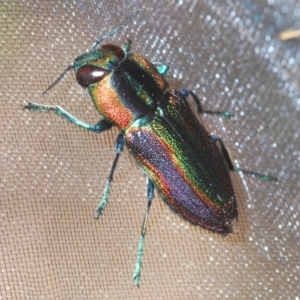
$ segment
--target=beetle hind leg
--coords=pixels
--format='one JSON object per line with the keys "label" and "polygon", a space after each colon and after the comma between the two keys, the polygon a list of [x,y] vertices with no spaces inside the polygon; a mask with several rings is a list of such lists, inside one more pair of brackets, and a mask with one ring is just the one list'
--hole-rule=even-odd
{"label": "beetle hind leg", "polygon": [[245,174],[248,174],[253,175],[264,181],[276,181],[278,180],[274,177],[260,173],[243,169],[239,168],[238,168],[233,164],[233,160],[228,149],[226,147],[223,142],[218,136],[214,135],[211,135],[212,139],[217,143],[217,141],[220,145],[223,156],[227,164],[229,170],[232,171],[237,172],[241,172]]}
{"label": "beetle hind leg", "polygon": [[145,236],[146,230],[146,226],[150,209],[151,204],[154,196],[154,185],[150,178],[148,176],[147,189],[147,197],[148,201],[145,214],[144,217],[140,236],[140,240],[138,250],[138,254],[137,258],[136,265],[133,276],[134,280],[136,286],[139,286],[141,269],[142,267],[142,261],[144,245]]}

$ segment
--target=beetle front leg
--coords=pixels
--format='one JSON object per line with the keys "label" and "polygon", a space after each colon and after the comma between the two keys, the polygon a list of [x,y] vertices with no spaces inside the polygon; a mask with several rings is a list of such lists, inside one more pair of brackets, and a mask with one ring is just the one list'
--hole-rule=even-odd
{"label": "beetle front leg", "polygon": [[180,91],[183,96],[186,97],[190,94],[196,104],[197,108],[197,112],[199,113],[203,113],[219,115],[223,117],[230,118],[232,116],[230,112],[226,111],[217,111],[203,110],[200,99],[191,91],[183,90]]}
{"label": "beetle front leg", "polygon": [[113,176],[119,157],[123,149],[125,141],[124,134],[122,131],[117,137],[116,142],[115,148],[116,150],[116,155],[107,180],[106,186],[104,190],[103,197],[97,208],[95,218],[99,218],[103,211],[108,201],[109,194],[112,180],[113,180]]}
{"label": "beetle front leg", "polygon": [[277,181],[277,178],[271,176],[256,172],[252,171],[250,171],[238,168],[234,165],[232,158],[229,151],[224,144],[222,140],[218,136],[214,135],[211,135],[212,139],[217,143],[217,141],[220,145],[223,156],[227,164],[229,170],[232,171],[237,172],[241,172],[247,174],[253,175],[259,178],[264,181]]}
{"label": "beetle front leg", "polygon": [[123,44],[121,48],[122,48],[125,53],[129,53],[131,48],[132,41],[130,39],[126,39],[128,40]]}
{"label": "beetle front leg", "polygon": [[106,130],[112,127],[112,125],[108,120],[104,119],[100,120],[97,124],[93,125],[88,124],[84,122],[73,116],[62,108],[58,106],[47,105],[35,103],[33,102],[29,102],[28,104],[24,106],[24,110],[25,109],[36,111],[43,111],[48,112],[52,111],[66,119],[72,123],[79,126],[80,127],[93,132],[98,133],[102,131]]}
{"label": "beetle front leg", "polygon": [[138,254],[137,258],[136,265],[133,276],[135,283],[136,286],[139,286],[141,269],[142,267],[142,261],[144,245],[146,226],[150,209],[151,204],[154,196],[154,184],[148,176],[147,189],[147,195],[148,203],[146,209],[146,210],[143,221],[142,228],[140,236],[140,240],[138,250]]}

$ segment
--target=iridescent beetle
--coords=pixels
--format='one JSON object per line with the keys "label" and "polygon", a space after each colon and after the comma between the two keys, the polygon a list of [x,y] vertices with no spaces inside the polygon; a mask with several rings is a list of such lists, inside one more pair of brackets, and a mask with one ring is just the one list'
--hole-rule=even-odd
{"label": "iridescent beetle", "polygon": [[31,110],[52,111],[73,123],[85,129],[98,133],[108,129],[113,125],[118,126],[120,132],[116,140],[116,155],[107,182],[102,200],[98,206],[96,213],[96,219],[102,214],[108,199],[113,174],[124,145],[128,147],[130,154],[146,173],[148,179],[147,188],[147,194],[148,202],[142,226],[138,254],[134,276],[135,284],[139,285],[146,225],[150,207],[156,188],[160,196],[173,210],[192,223],[226,236],[232,232],[238,216],[236,199],[228,170],[252,174],[266,181],[277,180],[270,176],[237,168],[233,164],[228,152],[220,139],[215,136],[210,136],[193,114],[185,98],[189,93],[196,102],[199,112],[213,113],[229,117],[229,112],[221,112],[203,111],[199,100],[194,93],[185,91],[178,92],[163,78],[169,68],[162,63],[151,63],[143,57],[129,52],[130,41],[121,47],[110,44],[102,45],[99,49],[95,49],[99,43],[106,39],[130,21],[138,12],[128,18],[120,25],[96,41],[89,52],[78,57],[74,61],[43,94],[53,87],[70,69],[74,69],[78,83],[87,89],[96,107],[103,118],[95,125],[89,125],[74,117],[58,106],[43,105],[31,102],[23,108]]}

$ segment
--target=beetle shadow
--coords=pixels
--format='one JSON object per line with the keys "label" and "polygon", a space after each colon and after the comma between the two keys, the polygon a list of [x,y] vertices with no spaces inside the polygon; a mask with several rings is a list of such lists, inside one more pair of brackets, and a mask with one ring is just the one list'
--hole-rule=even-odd
{"label": "beetle shadow", "polygon": [[230,174],[235,194],[237,203],[238,213],[238,217],[236,229],[233,233],[232,236],[237,238],[231,239],[236,242],[237,241],[240,243],[246,243],[248,242],[247,237],[250,230],[250,223],[248,218],[247,217],[247,195],[241,179],[238,173],[232,172],[230,172]]}

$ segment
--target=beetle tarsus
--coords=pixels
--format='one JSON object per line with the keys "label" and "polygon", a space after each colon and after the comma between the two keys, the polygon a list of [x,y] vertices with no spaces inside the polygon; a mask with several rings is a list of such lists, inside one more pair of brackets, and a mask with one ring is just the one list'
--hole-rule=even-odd
{"label": "beetle tarsus", "polygon": [[95,218],[98,219],[103,212],[107,204],[109,196],[110,188],[111,184],[111,180],[108,180],[106,186],[104,190],[103,197],[96,210],[96,213]]}
{"label": "beetle tarsus", "polygon": [[181,92],[184,97],[187,97],[188,94],[190,94],[194,101],[197,107],[197,112],[199,113],[203,113],[210,114],[219,115],[226,118],[230,118],[233,116],[230,112],[226,111],[219,111],[203,110],[200,99],[198,98],[194,92],[185,90],[182,90]]}
{"label": "beetle tarsus", "polygon": [[274,181],[278,181],[277,178],[272,176],[256,172],[252,171],[250,171],[234,167],[234,172],[241,172],[245,174],[253,175],[258,178],[262,180],[263,181],[269,182]]}
{"label": "beetle tarsus", "polygon": [[154,197],[154,184],[150,179],[148,176],[147,189],[147,196],[148,202],[143,220],[142,228],[141,230],[140,239],[137,258],[136,265],[133,276],[135,283],[136,286],[139,286],[141,269],[142,267],[142,263],[144,244],[146,230],[146,226],[150,209],[151,204]]}
{"label": "beetle tarsus", "polygon": [[231,155],[229,151],[222,141],[218,136],[214,135],[212,135],[212,139],[220,144],[221,150],[224,158],[230,171],[239,172],[246,174],[253,175],[262,180],[263,181],[277,181],[277,178],[264,174],[252,171],[241,169],[234,166],[233,160]]}
{"label": "beetle tarsus", "polygon": [[97,133],[99,133],[112,127],[112,123],[105,119],[102,119],[94,125],[91,125],[86,123],[75,117],[69,113],[59,106],[45,105],[32,102],[27,102],[29,103],[22,108],[34,111],[36,111],[48,112],[52,111],[71,122],[72,123],[84,129]]}
{"label": "beetle tarsus", "polygon": [[24,106],[23,105],[23,109],[26,109],[34,111],[43,111],[47,112],[51,110],[54,110],[54,107],[49,105],[44,105],[33,102],[28,102],[28,104]]}

